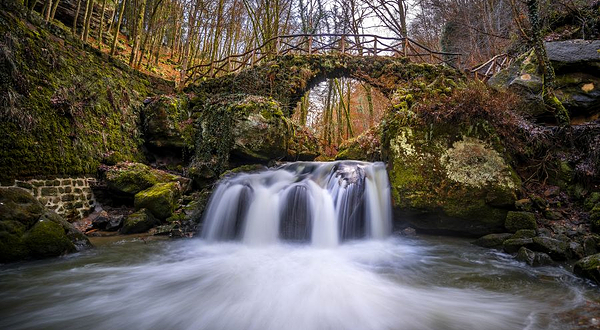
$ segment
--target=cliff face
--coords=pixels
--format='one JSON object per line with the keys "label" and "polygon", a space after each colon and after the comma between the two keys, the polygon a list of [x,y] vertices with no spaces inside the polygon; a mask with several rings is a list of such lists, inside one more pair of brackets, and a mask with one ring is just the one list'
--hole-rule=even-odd
{"label": "cliff face", "polygon": [[144,157],[141,151],[142,140],[139,122],[139,115],[144,99],[160,92],[168,92],[171,88],[168,82],[141,74],[70,37],[70,32],[60,25],[45,25],[34,18],[25,21],[20,6],[3,2],[0,9],[0,121],[0,183],[10,183],[16,178],[55,175],[95,174],[101,162],[111,163],[124,160],[140,160]]}

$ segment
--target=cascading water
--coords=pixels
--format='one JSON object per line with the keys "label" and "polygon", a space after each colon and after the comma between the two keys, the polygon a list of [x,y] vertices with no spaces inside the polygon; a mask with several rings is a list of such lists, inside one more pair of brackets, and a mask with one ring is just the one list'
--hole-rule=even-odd
{"label": "cascading water", "polygon": [[255,174],[240,174],[223,180],[215,190],[208,207],[201,239],[166,241],[126,239],[61,259],[0,266],[0,329],[23,330],[35,329],[56,330],[72,329],[103,330],[109,329],[176,330],[332,330],[506,330],[591,329],[597,327],[600,293],[560,267],[532,268],[505,254],[471,245],[468,240],[436,237],[400,237],[390,233],[390,191],[383,164],[347,161],[331,163],[295,163]]}
{"label": "cascading water", "polygon": [[280,240],[307,241],[317,247],[332,247],[347,239],[370,238],[380,239],[387,237],[391,230],[391,216],[390,189],[384,164],[352,161],[326,163],[292,163],[276,169],[252,174],[240,174],[222,181],[211,198],[205,217],[202,238],[213,241],[239,239],[248,244],[265,244],[274,243]]}

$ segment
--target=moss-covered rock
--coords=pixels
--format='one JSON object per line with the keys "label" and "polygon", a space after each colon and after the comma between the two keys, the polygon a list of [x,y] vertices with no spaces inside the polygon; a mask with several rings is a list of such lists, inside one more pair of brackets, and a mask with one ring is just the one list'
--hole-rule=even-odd
{"label": "moss-covered rock", "polygon": [[72,225],[56,213],[48,211],[25,189],[11,187],[9,188],[0,188],[0,263],[17,261],[26,259],[51,257],[91,247],[89,240]]}
{"label": "moss-covered rock", "polygon": [[117,193],[132,196],[159,183],[163,183],[177,180],[177,176],[168,173],[160,170],[154,169],[144,164],[123,162],[111,167],[107,167],[104,176],[108,186],[112,190]]}
{"label": "moss-covered rock", "polygon": [[521,212],[509,211],[506,218],[504,225],[507,230],[514,232],[524,229],[533,230],[537,229],[537,226],[534,213],[528,212]]}
{"label": "moss-covered rock", "polygon": [[24,225],[25,228],[30,228],[39,218],[44,212],[44,208],[38,200],[31,195],[31,193],[24,189],[13,187],[9,187],[7,188],[0,188],[0,222],[10,221],[11,222],[18,222]]}
{"label": "moss-covered rock", "polygon": [[600,254],[595,254],[584,258],[576,262],[574,266],[574,273],[582,277],[587,278],[594,281],[598,284],[600,284]]}
{"label": "moss-covered rock", "polygon": [[531,229],[519,229],[521,230],[517,230],[511,237],[512,238],[532,238],[536,236],[536,231]]}
{"label": "moss-covered rock", "polygon": [[584,206],[586,210],[591,211],[594,207],[596,205],[599,203],[600,203],[600,192],[593,192],[585,199]]}
{"label": "moss-covered rock", "polygon": [[287,145],[287,154],[286,159],[292,161],[312,161],[322,154],[321,146],[318,140],[306,127],[302,127],[294,123],[291,123],[292,133],[289,135]]}
{"label": "moss-covered rock", "polygon": [[336,160],[351,160],[374,161],[381,161],[381,141],[379,127],[374,127],[357,137],[344,142],[340,146],[337,154],[335,157]]}
{"label": "moss-covered rock", "polygon": [[532,250],[546,253],[555,260],[564,260],[568,259],[568,244],[565,242],[557,239],[546,237],[535,237],[531,246]]}
{"label": "moss-covered rock", "polygon": [[516,253],[522,247],[526,247],[530,248],[533,243],[533,239],[529,238],[514,238],[516,239],[510,238],[512,239],[508,239],[503,242],[503,248],[505,252],[510,253]]}
{"label": "moss-covered rock", "polygon": [[520,180],[505,159],[502,153],[498,151],[497,137],[485,123],[481,123],[477,128],[446,124],[436,124],[426,125],[405,120],[405,114],[399,112],[383,125],[384,143],[383,147],[388,159],[388,168],[394,205],[397,211],[416,210],[428,215],[407,219],[414,228],[425,230],[444,231],[474,235],[479,235],[502,231],[508,208],[513,207],[516,200],[516,193],[521,185]]}
{"label": "moss-covered rock", "polygon": [[591,229],[593,232],[600,233],[600,202],[594,206],[590,212],[590,219]]}
{"label": "moss-covered rock", "polygon": [[141,209],[136,212],[129,215],[125,220],[123,226],[120,231],[123,234],[129,234],[142,233],[146,232],[152,228],[156,226],[160,225],[160,220],[156,219],[150,211],[146,209]]}
{"label": "moss-covered rock", "polygon": [[535,252],[525,247],[521,247],[517,253],[516,259],[520,261],[524,262],[531,266],[537,267],[538,266],[543,266],[552,264],[552,259],[546,253],[540,252]]}
{"label": "moss-covered rock", "polygon": [[154,99],[143,108],[142,112],[144,137],[146,145],[155,150],[174,150],[181,153],[183,148],[194,145],[194,128],[192,114],[188,108],[189,97],[185,94],[181,95],[163,95]]}
{"label": "moss-covered rock", "polygon": [[77,251],[74,245],[67,236],[62,226],[54,221],[42,218],[24,235],[23,240],[29,251],[31,256],[35,258],[44,258],[57,256]]}
{"label": "moss-covered rock", "polygon": [[503,242],[508,239],[513,235],[509,233],[499,233],[497,234],[489,234],[482,237],[481,237],[473,242],[473,244],[479,246],[489,248],[500,248],[503,246]]}
{"label": "moss-covered rock", "polygon": [[151,187],[136,194],[134,198],[134,206],[137,210],[146,209],[152,213],[157,218],[161,220],[167,219],[172,215],[174,210],[175,210],[177,201],[180,195],[179,185],[175,182],[169,182],[167,183],[159,183]]}

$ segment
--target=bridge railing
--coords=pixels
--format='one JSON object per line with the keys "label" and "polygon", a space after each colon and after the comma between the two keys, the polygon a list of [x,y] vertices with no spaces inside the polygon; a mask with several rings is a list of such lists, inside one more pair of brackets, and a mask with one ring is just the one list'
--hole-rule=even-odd
{"label": "bridge railing", "polygon": [[231,55],[218,60],[205,62],[192,66],[187,70],[188,80],[206,77],[215,77],[242,70],[278,56],[293,54],[313,55],[318,54],[345,54],[357,56],[388,56],[405,57],[416,62],[435,64],[444,64],[452,65],[459,62],[461,54],[435,51],[407,37],[400,38],[381,36],[370,34],[342,34],[328,33],[326,34],[304,34],[284,35],[271,38],[259,46],[240,54]]}
{"label": "bridge railing", "polygon": [[475,78],[485,82],[491,78],[494,75],[512,64],[513,58],[509,54],[503,53],[504,54],[499,54],[493,57],[489,60],[484,63],[477,65],[469,70],[469,73]]}

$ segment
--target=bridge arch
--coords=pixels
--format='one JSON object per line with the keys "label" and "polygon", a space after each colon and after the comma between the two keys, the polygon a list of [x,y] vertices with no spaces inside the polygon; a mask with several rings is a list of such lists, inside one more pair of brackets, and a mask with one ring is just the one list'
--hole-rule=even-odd
{"label": "bridge arch", "polygon": [[378,89],[385,95],[389,97],[398,88],[408,83],[419,80],[428,85],[441,76],[452,79],[460,79],[463,74],[452,68],[446,66],[412,62],[403,57],[373,56],[368,57],[337,54],[325,55],[288,55],[277,57],[273,60],[243,71],[203,81],[188,87],[187,91],[193,92],[203,100],[216,98],[228,95],[251,95],[271,98],[280,103],[286,116],[291,116],[296,105],[303,95],[313,87],[327,79],[340,78],[350,78],[367,83]]}

